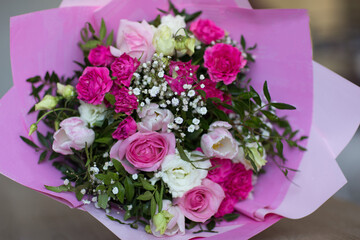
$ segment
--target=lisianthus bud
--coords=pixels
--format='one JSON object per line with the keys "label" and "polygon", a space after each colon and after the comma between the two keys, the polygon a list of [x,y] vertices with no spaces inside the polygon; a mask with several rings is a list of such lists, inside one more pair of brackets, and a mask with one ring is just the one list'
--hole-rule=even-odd
{"label": "lisianthus bud", "polygon": [[72,98],[75,94],[75,90],[73,86],[71,85],[64,85],[60,83],[57,83],[57,93],[64,97],[64,98],[68,99]]}
{"label": "lisianthus bud", "polygon": [[187,54],[190,56],[192,56],[194,52],[195,46],[195,38],[188,37],[182,36],[177,36],[175,39],[175,48],[178,52],[180,56],[183,55]]}
{"label": "lisianthus bud", "polygon": [[150,225],[146,225],[145,227],[145,231],[149,234],[153,234],[152,233]]}
{"label": "lisianthus bud", "polygon": [[167,225],[173,217],[168,211],[164,210],[154,215],[153,219],[152,219],[154,224],[156,228],[156,231],[159,231],[162,236],[165,232],[167,228]]}
{"label": "lisianthus bud", "polygon": [[59,98],[51,95],[45,95],[43,99],[35,105],[35,109],[36,111],[41,110],[49,110],[55,108],[59,100]]}
{"label": "lisianthus bud", "polygon": [[258,147],[258,146],[254,144],[255,145],[248,148],[251,153],[253,157],[252,160],[253,160],[255,165],[257,169],[258,170],[259,170],[268,162],[265,160],[266,156],[263,147]]}
{"label": "lisianthus bud", "polygon": [[175,50],[175,41],[172,35],[172,31],[171,30],[168,26],[164,25],[159,28],[158,28],[154,35],[153,40],[153,44],[158,54],[162,53],[167,56],[171,56],[174,54]]}
{"label": "lisianthus bud", "polygon": [[36,125],[35,123],[30,126],[29,135],[28,133],[29,136],[33,134],[37,129],[37,123]]}

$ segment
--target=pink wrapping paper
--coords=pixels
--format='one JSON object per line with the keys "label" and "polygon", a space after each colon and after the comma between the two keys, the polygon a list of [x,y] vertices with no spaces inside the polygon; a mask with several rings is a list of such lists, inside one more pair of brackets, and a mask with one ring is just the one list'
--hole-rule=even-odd
{"label": "pink wrapping paper", "polygon": [[[350,140],[360,121],[360,111],[355,105],[360,99],[360,89],[318,64],[311,62],[311,47],[307,13],[302,10],[248,10],[238,8],[236,4],[247,8],[251,7],[247,1],[221,1],[221,7],[216,0],[209,1],[199,0],[190,2],[180,0],[175,2],[179,8],[186,7],[187,11],[204,10],[203,17],[209,17],[220,26],[229,31],[234,39],[239,39],[240,34],[244,34],[249,44],[258,43],[257,60],[250,74],[253,79],[253,83],[258,89],[266,79],[274,99],[295,105],[298,109],[293,112],[285,112],[295,129],[301,129],[301,134],[309,135],[308,150],[305,154],[286,150],[289,167],[299,168],[300,172],[289,175],[297,185],[286,180],[280,171],[271,164],[267,166],[267,174],[263,175],[256,186],[253,199],[239,203],[236,209],[245,214],[234,222],[223,225],[217,229],[220,235],[206,234],[195,235],[190,232],[185,236],[178,236],[173,239],[182,239],[203,236],[212,239],[235,236],[245,239],[255,235],[283,217],[300,218],[314,211],[340,188],[344,185],[346,181],[335,161],[336,157]],[[6,151],[0,151],[0,172],[17,182],[43,193],[71,207],[78,207],[82,205],[71,193],[56,193],[47,191],[42,185],[62,185],[61,174],[49,163],[37,164],[38,154],[21,142],[19,135],[27,135],[28,129],[35,117],[25,114],[33,103],[33,99],[28,96],[30,88],[24,79],[36,75],[43,75],[47,71],[55,71],[60,75],[71,75],[76,66],[72,60],[82,60],[82,54],[76,44],[80,39],[79,31],[87,20],[97,27],[102,17],[106,22],[108,27],[116,30],[120,18],[135,20],[150,19],[156,16],[156,6],[167,10],[166,1],[117,1],[67,0],[62,3],[62,8],[38,12],[11,18],[11,39],[10,44],[14,86],[0,101],[0,146],[14,146]],[[141,231],[137,231],[107,219],[104,212],[86,204],[82,209],[86,210],[122,239],[157,239]],[[146,5],[151,7],[134,9],[134,5]],[[229,24],[229,18],[238,24]],[[25,38],[28,44],[22,44]],[[122,218],[113,212],[115,217]],[[339,125],[340,119],[343,124]]]}

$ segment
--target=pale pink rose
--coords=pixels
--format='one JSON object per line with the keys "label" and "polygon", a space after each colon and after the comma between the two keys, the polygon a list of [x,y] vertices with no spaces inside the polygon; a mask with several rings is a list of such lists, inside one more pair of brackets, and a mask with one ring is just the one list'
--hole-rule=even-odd
{"label": "pale pink rose", "polygon": [[224,30],[217,26],[216,26],[214,22],[208,19],[199,19],[195,21],[190,25],[190,31],[192,31],[197,39],[206,44],[210,44],[213,40],[214,41],[221,39],[225,36],[225,34]]}
{"label": "pale pink rose", "polygon": [[[226,122],[218,121],[210,125],[209,133],[202,135],[201,140],[201,147],[206,157],[213,157],[225,159],[231,159],[235,157],[238,152],[238,148],[237,143],[230,132],[226,129],[229,127]],[[221,125],[223,127],[217,127]]]}
{"label": "pale pink rose", "polygon": [[220,205],[220,206],[217,213],[214,216],[218,218],[221,217],[225,216],[224,215],[232,213],[234,211],[234,207],[235,205],[238,201],[238,199],[229,195],[227,193],[225,198]]}
{"label": "pale pink rose", "polygon": [[124,139],[136,133],[137,125],[134,119],[130,116],[128,116],[118,125],[117,129],[113,132],[112,137],[115,139],[119,140]]}
{"label": "pale pink rose", "polygon": [[104,67],[109,65],[113,62],[115,58],[112,55],[109,47],[107,47],[99,45],[99,46],[96,47],[90,50],[88,57],[89,62],[94,66],[102,66]]}
{"label": "pale pink rose", "polygon": [[179,205],[180,209],[181,209],[183,214],[189,219],[196,222],[202,222],[202,223],[206,221],[217,212],[219,207],[225,196],[224,192],[220,185],[208,179],[203,179],[202,185],[195,187],[184,194],[183,197],[175,199],[175,204]]}
{"label": "pale pink rose", "polygon": [[[177,206],[173,206],[171,201],[169,200],[163,200],[162,209],[162,210],[166,210],[168,212],[173,216],[167,225],[167,229],[166,229],[164,234],[162,236],[159,231],[156,231],[156,226],[154,225],[152,220],[150,220],[150,227],[152,231],[152,234],[157,237],[168,236],[172,236],[176,234],[184,235],[185,233],[185,219],[184,215],[181,211],[181,209]],[[158,213],[158,209],[157,208],[156,214]]]}
{"label": "pale pink rose", "polygon": [[111,148],[110,153],[110,157],[117,160],[121,162],[127,172],[131,174],[137,173],[138,171],[142,171],[151,172],[155,171],[159,168],[165,157],[169,154],[175,154],[175,137],[173,133],[164,133],[150,132],[144,133],[138,132],[124,140],[120,140]]}
{"label": "pale pink rose", "polygon": [[209,47],[205,50],[204,59],[204,67],[208,68],[208,73],[212,81],[217,82],[223,81],[227,85],[231,84],[236,78],[241,69],[245,67],[247,61],[242,55],[239,49],[228,44],[218,43],[211,47]]}
{"label": "pale pink rose", "polygon": [[113,82],[109,75],[109,70],[105,67],[87,67],[80,78],[78,84],[77,83],[76,88],[78,95],[78,99],[90,104],[97,105],[101,104],[104,99],[106,93],[109,92],[113,84]]}
{"label": "pale pink rose", "polygon": [[116,48],[110,47],[111,52],[114,56],[119,57],[124,53],[126,53],[132,57],[138,59],[143,63],[151,60],[154,53],[155,53],[155,49],[152,43],[154,33],[154,29],[145,21],[140,22],[135,22],[122,19],[120,22],[116,43]]}
{"label": "pale pink rose", "polygon": [[78,150],[84,149],[85,145],[90,146],[93,142],[95,138],[95,134],[93,130],[88,128],[86,123],[81,118],[77,117],[73,117],[63,120],[60,124],[60,129],[54,133],[54,139],[52,147],[54,151],[64,155],[68,155],[73,154],[71,148]]}
{"label": "pale pink rose", "polygon": [[158,104],[152,103],[150,104],[145,106],[137,110],[138,114],[142,121],[138,123],[138,127],[139,131],[145,132],[148,131],[156,131],[161,130],[162,132],[166,132],[168,128],[168,124],[173,122],[174,120],[174,116],[170,110],[166,109],[160,109]]}
{"label": "pale pink rose", "polygon": [[130,86],[133,75],[137,69],[140,64],[140,62],[135,58],[130,57],[128,54],[124,53],[120,57],[115,59],[115,60],[111,65],[112,76],[117,77],[114,81],[116,84],[121,85],[128,87]]}

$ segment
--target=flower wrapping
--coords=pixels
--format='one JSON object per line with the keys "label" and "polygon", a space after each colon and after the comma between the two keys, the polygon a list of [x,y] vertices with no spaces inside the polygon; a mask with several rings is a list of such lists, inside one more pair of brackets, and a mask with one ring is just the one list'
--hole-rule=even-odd
{"label": "flower wrapping", "polygon": [[[246,35],[248,43],[258,43],[259,47],[255,53],[258,57],[257,61],[248,76],[257,80],[253,82],[255,89],[260,89],[264,80],[267,80],[274,99],[296,105],[297,111],[285,113],[295,129],[301,129],[300,134],[309,136],[306,153],[284,149],[287,159],[286,166],[300,171],[290,172],[288,176],[292,181],[287,181],[274,164],[269,163],[266,167],[267,173],[259,178],[252,198],[238,203],[235,207],[242,215],[232,223],[225,223],[216,228],[219,234],[209,233],[193,234],[189,232],[184,236],[175,236],[174,239],[201,237],[211,238],[240,236],[244,239],[251,237],[284,217],[291,218],[299,218],[310,214],[347,182],[336,163],[335,158],[349,141],[360,122],[360,111],[354,106],[360,99],[360,89],[318,64],[312,62],[311,43],[309,29],[309,20],[305,10],[254,10],[241,8],[233,1],[211,2],[198,0],[190,2],[182,1],[174,1],[179,8],[185,8],[190,11],[203,10],[203,17],[210,18],[219,26],[229,31],[234,39],[239,39],[241,34]],[[75,44],[80,40],[79,32],[86,21],[98,28],[103,17],[109,29],[115,29],[115,36],[120,19],[134,20],[153,19],[156,15],[156,8],[167,8],[167,1],[103,1],[101,6],[98,1],[79,1],[77,6],[70,6],[74,1],[64,1],[61,8],[22,15],[11,18],[10,35],[10,47],[14,86],[0,101],[1,122],[0,126],[1,138],[0,172],[13,180],[53,198],[71,207],[80,208],[90,213],[119,237],[131,239],[135,236],[139,239],[155,238],[145,233],[110,221],[102,211],[78,201],[72,193],[54,193],[45,189],[43,185],[54,186],[62,184],[61,175],[50,163],[37,164],[37,155],[32,149],[25,147],[18,136],[27,134],[31,124],[35,121],[34,116],[27,115],[27,111],[33,104],[33,100],[28,94],[29,86],[24,80],[31,76],[40,75],[47,71],[55,71],[60,75],[71,75],[76,67],[72,60],[82,61],[82,52]],[[243,7],[249,7],[248,1],[243,1],[238,4]],[[136,8],[145,5],[153,6],[148,8]]]}

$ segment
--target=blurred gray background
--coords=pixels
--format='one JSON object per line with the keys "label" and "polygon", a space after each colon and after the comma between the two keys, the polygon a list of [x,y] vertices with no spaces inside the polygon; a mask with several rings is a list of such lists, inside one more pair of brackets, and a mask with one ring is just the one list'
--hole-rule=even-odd
{"label": "blurred gray background", "polygon": [[[53,200],[20,185],[0,175],[0,188],[1,192],[0,209],[0,239],[100,239],[115,239],[112,234],[85,213],[67,208]],[[256,8],[305,8],[310,10],[312,35],[314,50],[314,60],[328,67],[356,84],[360,85],[360,14],[360,0],[354,0],[301,0],[252,0],[252,5]],[[9,51],[9,17],[39,10],[57,7],[61,1],[57,0],[0,0],[0,58],[0,72],[2,73],[0,83],[0,97],[2,97],[12,85],[12,81]],[[357,134],[338,158],[338,162],[348,180],[348,184],[336,194],[336,197],[360,204],[360,134]],[[60,224],[66,222],[67,229],[59,229]],[[80,226],[91,226],[91,229],[85,229]]]}

